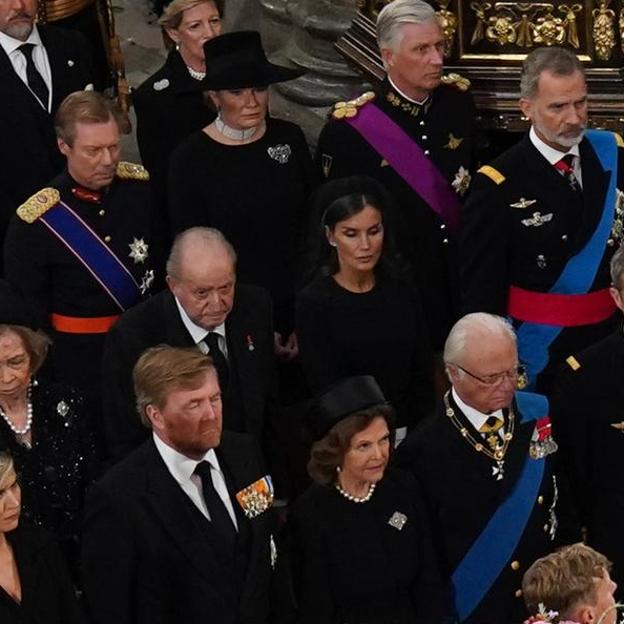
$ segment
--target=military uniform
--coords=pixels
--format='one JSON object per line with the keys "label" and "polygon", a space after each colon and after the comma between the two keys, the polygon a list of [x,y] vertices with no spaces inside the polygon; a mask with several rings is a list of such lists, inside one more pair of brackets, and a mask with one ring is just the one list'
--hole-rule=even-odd
{"label": "military uniform", "polygon": [[[448,580],[499,507],[512,493],[525,463],[535,461],[528,456],[537,426],[535,421],[521,423],[516,405],[513,429],[510,424],[509,411],[505,410],[505,432],[514,432],[504,457],[503,473],[500,479],[496,461],[476,450],[468,440],[482,441],[480,436],[449,394],[448,401],[458,425],[453,423],[444,406],[417,428],[397,450],[394,457],[394,464],[413,473],[423,489],[431,517],[430,524],[444,575]],[[486,594],[463,624],[520,624],[527,616],[520,590],[523,574],[534,560],[552,551],[557,542],[578,539],[575,534],[570,537],[571,525],[567,509],[560,510],[561,487],[552,465],[557,454],[546,457],[544,473],[525,526],[515,548]],[[514,537],[504,534],[488,541],[492,547]],[[559,534],[560,523],[564,524],[563,536]],[[471,436],[463,435],[461,428],[467,430]]]}
{"label": "military uniform", "polygon": [[624,464],[621,459],[624,446],[624,337],[621,326],[617,331],[578,354],[568,357],[557,381],[552,404],[552,413],[555,432],[575,495],[582,522],[587,532],[587,543],[614,562],[612,577],[620,588],[620,597],[624,584],[624,543],[621,530],[621,520],[624,515]]}
{"label": "military uniform", "polygon": [[[61,381],[78,386],[90,393],[100,386],[100,362],[107,322],[93,319],[114,319],[122,311],[76,256],[39,218],[58,203],[59,196],[117,257],[131,274],[139,287],[135,303],[150,292],[156,278],[154,262],[152,207],[147,172],[139,165],[120,163],[117,175],[110,186],[98,193],[82,188],[65,172],[55,178],[46,189],[41,190],[19,208],[11,223],[5,245],[5,262],[7,277],[13,288],[50,320],[49,330],[54,340],[53,356],[55,376]],[[85,324],[84,331],[80,331],[81,322]]]}
{"label": "military uniform", "polygon": [[[507,315],[509,289],[511,285],[534,292],[547,293],[557,281],[568,261],[583,249],[595,231],[602,216],[609,176],[603,169],[594,150],[586,137],[579,145],[583,192],[572,189],[568,181],[541,154],[527,135],[517,144],[487,166],[481,168],[475,177],[470,197],[463,209],[460,233],[460,270],[463,313],[481,311]],[[612,330],[615,316],[601,322],[565,327],[550,346],[549,364],[540,376],[538,388],[545,393],[552,383],[552,375],[567,355],[578,351],[606,335]],[[616,214],[610,237],[589,292],[603,290],[610,285],[609,261],[621,238],[622,232],[622,196],[618,190]],[[617,187],[624,188],[624,169],[621,164],[623,150],[618,148],[619,161]]]}
{"label": "military uniform", "polygon": [[[456,279],[454,241],[441,219],[368,142],[345,121],[345,110],[371,105],[365,99],[354,101],[358,105],[351,107],[342,103],[336,105],[333,117],[320,133],[316,163],[326,178],[338,178],[357,174],[374,176],[390,190],[399,212],[399,229],[401,246],[412,264],[422,291],[425,310],[434,346],[440,348],[456,316]],[[455,75],[445,84],[441,84],[422,105],[407,100],[386,81],[380,86],[373,103],[403,130],[435,164],[461,199],[470,185],[470,176],[474,163],[475,135],[475,109],[471,94],[467,90],[469,82]]]}

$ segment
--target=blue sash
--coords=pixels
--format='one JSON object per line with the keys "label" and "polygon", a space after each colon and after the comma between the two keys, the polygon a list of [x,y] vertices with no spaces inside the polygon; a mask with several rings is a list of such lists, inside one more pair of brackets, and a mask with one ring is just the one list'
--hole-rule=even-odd
{"label": "blue sash", "polygon": [[[601,219],[592,236],[583,249],[568,261],[562,273],[549,292],[559,294],[586,294],[590,289],[599,268],[613,223],[615,206],[618,162],[618,151],[616,139],[611,132],[588,130],[585,135],[597,155],[603,170],[611,172]],[[562,330],[561,326],[524,322],[517,329],[518,350],[520,359],[526,367],[529,381],[528,389],[533,389],[538,375],[546,367],[549,357],[548,349]]]}
{"label": "blue sash", "polygon": [[48,228],[68,249],[94,277],[122,312],[137,303],[140,299],[140,288],[132,275],[112,251],[108,248],[91,228],[68,206],[61,201],[43,214],[40,219]]}
{"label": "blue sash", "polygon": [[[495,512],[488,523],[472,545],[453,573],[452,580],[454,588],[456,612],[460,622],[468,618],[490,589],[517,548],[533,509],[542,481],[545,465],[545,459],[534,460],[530,457],[527,450],[527,456],[521,473],[511,493]],[[516,392],[516,401],[522,423],[538,419],[548,414],[548,400],[542,395],[525,392]]]}

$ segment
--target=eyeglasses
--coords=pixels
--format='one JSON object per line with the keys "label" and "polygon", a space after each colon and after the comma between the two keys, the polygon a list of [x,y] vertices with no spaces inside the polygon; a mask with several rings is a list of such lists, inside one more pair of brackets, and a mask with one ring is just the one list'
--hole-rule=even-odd
{"label": "eyeglasses", "polygon": [[508,379],[515,383],[520,379],[524,378],[526,374],[525,366],[519,365],[510,370],[481,377],[474,374],[461,366],[457,364],[453,365],[471,377],[484,384],[490,386],[495,386],[501,384],[503,380]]}

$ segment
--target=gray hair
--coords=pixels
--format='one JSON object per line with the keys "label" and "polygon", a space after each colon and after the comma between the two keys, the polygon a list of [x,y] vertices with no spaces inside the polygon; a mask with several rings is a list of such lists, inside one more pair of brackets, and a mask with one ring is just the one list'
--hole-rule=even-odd
{"label": "gray hair", "polygon": [[516,345],[516,335],[510,322],[503,317],[483,312],[469,313],[455,323],[450,332],[445,343],[443,357],[445,365],[458,363],[465,352],[470,338],[477,334],[484,334],[492,336],[503,336],[507,337]]}
{"label": "gray hair", "polygon": [[422,0],[396,0],[386,5],[379,13],[376,24],[377,41],[380,49],[389,49],[393,51],[397,51],[400,45],[403,35],[401,25],[411,23],[420,24],[435,21],[437,22],[437,16],[432,6]]}
{"label": "gray hair", "polygon": [[542,73],[547,71],[557,76],[570,76],[579,71],[585,77],[585,70],[582,64],[574,53],[566,48],[556,47],[541,47],[534,50],[523,61],[520,84],[520,90],[521,98],[532,99],[537,93],[539,80]]}
{"label": "gray hair", "polygon": [[612,285],[617,289],[623,286],[622,281],[622,276],[624,273],[624,245],[621,245],[617,250],[613,256],[610,263],[610,274]]}
{"label": "gray hair", "polygon": [[220,247],[226,251],[230,257],[234,266],[237,259],[235,250],[229,242],[221,232],[215,228],[205,227],[192,227],[180,233],[175,237],[166,265],[166,271],[168,275],[174,278],[180,279],[181,258],[189,247],[195,245],[203,247],[207,251],[213,250],[216,247]]}

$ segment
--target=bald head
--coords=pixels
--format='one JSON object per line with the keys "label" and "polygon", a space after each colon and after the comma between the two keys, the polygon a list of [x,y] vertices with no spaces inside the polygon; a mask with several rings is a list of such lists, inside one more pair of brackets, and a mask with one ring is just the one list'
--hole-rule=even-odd
{"label": "bald head", "polygon": [[218,230],[211,228],[196,227],[183,232],[175,238],[167,264],[167,282],[170,289],[191,320],[197,325],[207,330],[211,330],[223,323],[233,306],[234,296],[236,254],[229,243]]}

